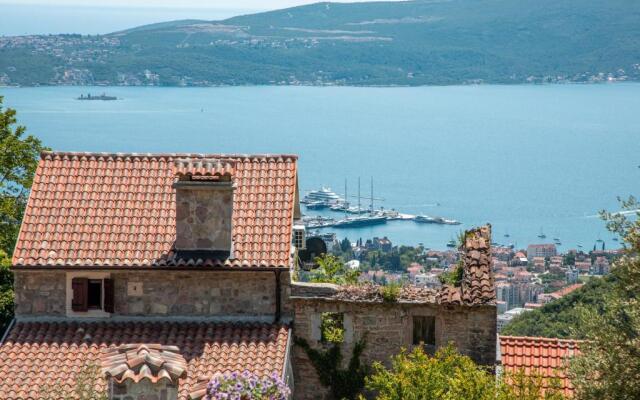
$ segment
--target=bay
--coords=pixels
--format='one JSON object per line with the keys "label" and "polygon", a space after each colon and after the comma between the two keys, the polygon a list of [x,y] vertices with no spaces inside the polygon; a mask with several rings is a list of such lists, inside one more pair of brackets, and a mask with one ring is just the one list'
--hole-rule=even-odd
{"label": "bay", "polygon": [[[617,195],[637,194],[640,180],[640,85],[634,84],[589,85],[503,86],[496,85],[399,88],[312,87],[234,87],[208,88],[75,87],[0,88],[6,107],[17,108],[19,121],[53,149],[69,151],[136,152],[275,153],[299,154],[299,179],[302,192],[326,185],[341,193],[347,178],[350,194],[357,194],[357,177],[362,179],[362,194],[368,196],[370,178],[374,177],[376,197],[384,198],[378,205],[408,213],[436,215],[463,221],[462,226],[434,226],[399,220],[381,226],[336,231],[339,237],[347,236],[351,239],[387,236],[396,244],[418,244],[440,249],[462,229],[490,222],[494,229],[494,241],[519,247],[560,238],[565,250],[580,245],[590,250],[600,237],[608,248],[618,246],[597,216],[599,209],[618,210]],[[118,101],[78,101],[74,98],[89,92],[118,96]],[[548,237],[544,240],[538,238],[541,228]]]}

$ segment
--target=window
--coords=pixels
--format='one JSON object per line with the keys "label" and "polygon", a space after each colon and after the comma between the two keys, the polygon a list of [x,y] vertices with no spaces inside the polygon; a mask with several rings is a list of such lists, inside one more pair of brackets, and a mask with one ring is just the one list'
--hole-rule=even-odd
{"label": "window", "polygon": [[413,345],[435,345],[435,316],[413,316]]}
{"label": "window", "polygon": [[321,314],[321,323],[320,327],[321,331],[321,342],[326,343],[342,343],[344,340],[344,315],[341,313],[330,312],[326,312]]}
{"label": "window", "polygon": [[102,280],[98,280],[90,279],[88,282],[88,294],[87,299],[88,309],[102,309]]}
{"label": "window", "polygon": [[86,312],[90,310],[102,310],[108,313],[114,313],[114,287],[112,279],[90,279],[82,277],[74,277],[71,282],[72,292],[72,297],[71,306],[73,312]]}

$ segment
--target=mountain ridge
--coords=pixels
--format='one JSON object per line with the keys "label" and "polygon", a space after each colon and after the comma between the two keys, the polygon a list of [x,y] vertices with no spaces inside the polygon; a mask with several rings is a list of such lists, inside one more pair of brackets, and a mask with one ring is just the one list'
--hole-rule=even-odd
{"label": "mountain ridge", "polygon": [[415,0],[398,2],[337,3],[324,2],[213,21],[192,19],[162,22],[97,36],[62,35],[9,37],[0,37],[0,84],[31,85],[79,84],[197,86],[271,84],[342,85],[431,85],[491,83],[595,82],[640,79],[640,3],[632,0],[611,0],[604,3],[597,0],[541,0],[534,2],[507,0]]}

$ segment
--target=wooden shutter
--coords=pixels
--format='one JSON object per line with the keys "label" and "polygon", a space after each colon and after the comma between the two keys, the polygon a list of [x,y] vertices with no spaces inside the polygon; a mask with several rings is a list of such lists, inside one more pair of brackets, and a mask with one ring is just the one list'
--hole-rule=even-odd
{"label": "wooden shutter", "polygon": [[113,279],[104,279],[103,283],[104,293],[104,311],[110,313],[114,313],[114,284]]}
{"label": "wooden shutter", "polygon": [[84,312],[88,311],[88,278],[72,278],[72,290],[73,294],[72,303],[72,310],[78,312]]}

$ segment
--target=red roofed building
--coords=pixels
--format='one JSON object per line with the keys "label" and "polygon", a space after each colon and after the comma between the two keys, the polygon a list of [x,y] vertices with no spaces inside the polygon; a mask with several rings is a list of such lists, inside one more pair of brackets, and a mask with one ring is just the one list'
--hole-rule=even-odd
{"label": "red roofed building", "polygon": [[[250,370],[259,375],[276,374],[289,380],[290,325],[281,322],[281,315],[292,315],[287,298],[292,257],[292,230],[294,219],[299,218],[296,156],[283,155],[117,154],[44,152],[37,169],[12,261],[16,293],[16,319],[0,348],[0,399],[39,399],[46,385],[57,385],[68,393],[84,365],[92,363],[114,373],[100,377],[99,384],[106,388],[108,379],[117,379],[109,386],[111,399],[120,399],[135,393],[170,399],[187,399],[204,394],[192,394],[200,381],[211,379],[214,373]],[[133,345],[156,363],[159,359],[148,352],[158,346],[172,350],[166,356],[186,364],[185,371],[168,375],[157,365],[139,365],[144,374],[132,371],[118,376],[108,364],[102,365],[114,351]],[[135,388],[141,381],[153,384]]]}
{"label": "red roofed building", "polygon": [[584,285],[580,283],[576,283],[565,287],[551,293],[543,294],[538,295],[538,301],[543,304],[555,300],[557,300],[578,289]]}
{"label": "red roofed building", "polygon": [[47,387],[54,386],[67,395],[73,391],[81,372],[88,366],[98,366],[97,387],[106,390],[112,400],[147,399],[185,400],[203,398],[205,383],[218,373],[250,371],[260,376],[277,374],[294,387],[294,399],[313,399],[325,391],[303,350],[291,346],[292,328],[315,349],[323,345],[319,332],[323,313],[341,313],[347,348],[366,335],[371,339],[362,356],[368,362],[385,361],[405,347],[417,346],[439,347],[455,340],[458,350],[484,365],[495,363],[496,308],[494,280],[490,265],[490,225],[468,232],[464,250],[463,280],[458,288],[446,285],[439,289],[417,288],[408,291],[407,299],[395,305],[383,304],[382,299],[353,300],[326,286],[291,282],[291,273],[304,238],[293,227],[300,217],[296,156],[286,155],[138,154],[72,153],[44,152],[39,162],[12,260],[16,295],[15,317],[0,345],[0,400],[40,399]]}
{"label": "red roofed building", "polygon": [[552,383],[552,379],[557,379],[565,396],[572,396],[573,388],[566,372],[566,364],[570,357],[578,353],[580,341],[551,338],[500,336],[501,365],[503,373],[517,373],[522,370],[527,376],[538,375],[543,377],[544,387],[548,388]]}

